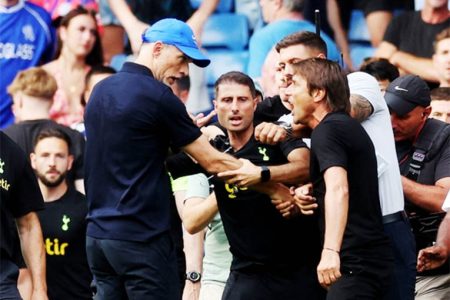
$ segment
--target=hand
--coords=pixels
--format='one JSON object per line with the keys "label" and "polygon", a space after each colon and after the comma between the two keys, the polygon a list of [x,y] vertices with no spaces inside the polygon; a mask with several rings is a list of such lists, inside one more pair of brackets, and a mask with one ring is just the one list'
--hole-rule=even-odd
{"label": "hand", "polygon": [[298,214],[299,213],[299,209],[298,208],[293,201],[273,200],[272,199],[272,203],[284,218],[288,219]]}
{"label": "hand", "polygon": [[312,183],[308,183],[308,184],[302,186],[298,188],[293,191],[293,189],[291,189],[291,194],[292,192],[294,196],[294,200],[296,204],[299,208],[301,213],[305,215],[312,215],[317,208],[318,206],[316,202],[316,198],[312,196],[311,197],[313,187]]}
{"label": "hand", "polygon": [[327,289],[335,282],[341,277],[340,268],[340,260],[339,253],[327,249],[323,249],[321,259],[319,264],[317,268],[318,279],[321,286]]}
{"label": "hand", "polygon": [[200,289],[201,285],[200,281],[195,283],[192,282],[188,280],[185,281],[185,286],[183,292],[182,300],[198,300],[199,298]]}
{"label": "hand", "polygon": [[195,116],[189,114],[192,119],[197,126],[198,127],[200,128],[204,126],[209,123],[212,118],[216,115],[216,111],[214,110],[212,110],[209,114],[205,116],[203,113],[200,113]]}
{"label": "hand", "polygon": [[255,127],[255,139],[263,143],[267,144],[274,145],[286,139],[288,135],[286,129],[278,125],[271,123],[264,122]]}
{"label": "hand", "polygon": [[243,164],[239,169],[226,171],[218,173],[217,176],[222,179],[224,179],[227,183],[231,184],[235,184],[240,187],[245,187],[253,185],[259,183],[261,180],[261,168],[258,166],[256,166],[248,160],[240,158],[240,160]]}
{"label": "hand", "polygon": [[428,270],[434,269],[444,264],[448,258],[448,251],[446,247],[438,245],[433,245],[435,246],[428,247],[419,251],[417,262],[417,271],[422,272]]}
{"label": "hand", "polygon": [[214,125],[211,125],[203,127],[200,128],[201,132],[205,135],[208,140],[212,140],[216,138],[216,136],[221,135],[225,136],[224,132],[218,127]]}

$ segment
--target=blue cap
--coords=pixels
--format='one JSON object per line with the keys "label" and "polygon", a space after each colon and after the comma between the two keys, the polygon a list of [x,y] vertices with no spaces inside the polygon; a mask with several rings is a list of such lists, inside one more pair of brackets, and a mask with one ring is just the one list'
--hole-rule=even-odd
{"label": "blue cap", "polygon": [[157,22],[147,29],[142,35],[142,41],[149,43],[160,41],[165,44],[172,45],[176,47],[187,56],[192,59],[194,64],[200,67],[205,67],[209,65],[210,61],[199,49],[197,45],[193,31],[185,22],[172,18],[166,18],[168,19],[163,19]]}

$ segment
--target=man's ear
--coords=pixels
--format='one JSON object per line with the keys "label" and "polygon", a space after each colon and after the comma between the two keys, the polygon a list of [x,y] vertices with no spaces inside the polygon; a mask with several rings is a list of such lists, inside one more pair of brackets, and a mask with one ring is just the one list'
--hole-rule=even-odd
{"label": "man's ear", "polygon": [[31,165],[34,170],[36,169],[36,161],[35,163],[36,158],[36,154],[33,152],[31,153],[30,154],[30,159]]}
{"label": "man's ear", "polygon": [[162,42],[158,41],[156,42],[155,42],[152,49],[152,53],[154,57],[156,57],[160,56],[163,48],[164,48],[164,44]]}
{"label": "man's ear", "polygon": [[326,55],[323,53],[321,53],[317,55],[317,58],[324,59],[326,59]]}
{"label": "man's ear", "polygon": [[431,106],[429,106],[425,108],[422,114],[422,117],[425,119],[427,119],[431,113],[432,110]]}
{"label": "man's ear", "polygon": [[72,155],[68,155],[68,167],[67,169],[68,171],[72,169],[74,158],[74,156]]}
{"label": "man's ear", "polygon": [[313,101],[317,103],[321,101],[326,98],[326,93],[325,89],[319,88],[311,91],[311,96],[313,97]]}
{"label": "man's ear", "polygon": [[214,110],[216,111],[217,114],[217,100],[215,99],[213,99]]}

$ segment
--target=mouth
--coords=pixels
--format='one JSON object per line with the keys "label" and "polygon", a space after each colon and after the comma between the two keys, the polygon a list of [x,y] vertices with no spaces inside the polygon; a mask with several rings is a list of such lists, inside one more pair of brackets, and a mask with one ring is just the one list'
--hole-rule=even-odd
{"label": "mouth", "polygon": [[231,125],[233,126],[237,126],[241,124],[242,122],[242,117],[238,116],[234,116],[229,118],[230,122]]}

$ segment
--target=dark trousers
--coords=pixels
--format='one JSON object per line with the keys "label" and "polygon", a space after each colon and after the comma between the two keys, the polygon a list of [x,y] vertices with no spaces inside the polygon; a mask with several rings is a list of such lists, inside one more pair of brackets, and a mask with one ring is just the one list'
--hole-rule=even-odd
{"label": "dark trousers", "polygon": [[[18,291],[17,286],[17,281],[19,273],[19,270],[16,264],[6,258],[2,258],[0,261],[0,299],[16,300],[20,300],[22,299]],[[0,255],[4,255],[3,251]]]}
{"label": "dark trousers", "polygon": [[222,300],[270,300],[274,299],[293,300],[308,300],[325,299],[325,290],[321,288],[318,282],[315,267],[303,267],[294,271],[287,271],[243,270],[237,270],[231,271],[223,293]]}
{"label": "dark trousers", "polygon": [[385,247],[387,258],[361,259],[360,263],[349,265],[341,265],[341,272],[342,276],[328,289],[327,300],[358,300],[362,299],[367,300],[382,300],[390,284],[390,279],[392,278],[393,266],[392,255],[389,247]]}
{"label": "dark trousers", "polygon": [[151,300],[178,300],[180,292],[175,253],[172,241],[169,234],[165,233],[147,242],[136,242],[93,238],[88,236],[86,242],[88,262],[96,282],[97,292],[95,299],[100,300],[117,300],[121,299],[138,300],[146,299]]}
{"label": "dark trousers", "polygon": [[392,246],[392,250],[394,257],[394,270],[391,282],[391,286],[388,290],[385,300],[410,300],[414,299],[414,295],[416,278],[416,249],[415,240],[408,220],[403,219],[401,220],[384,225],[384,231],[389,238]]}

